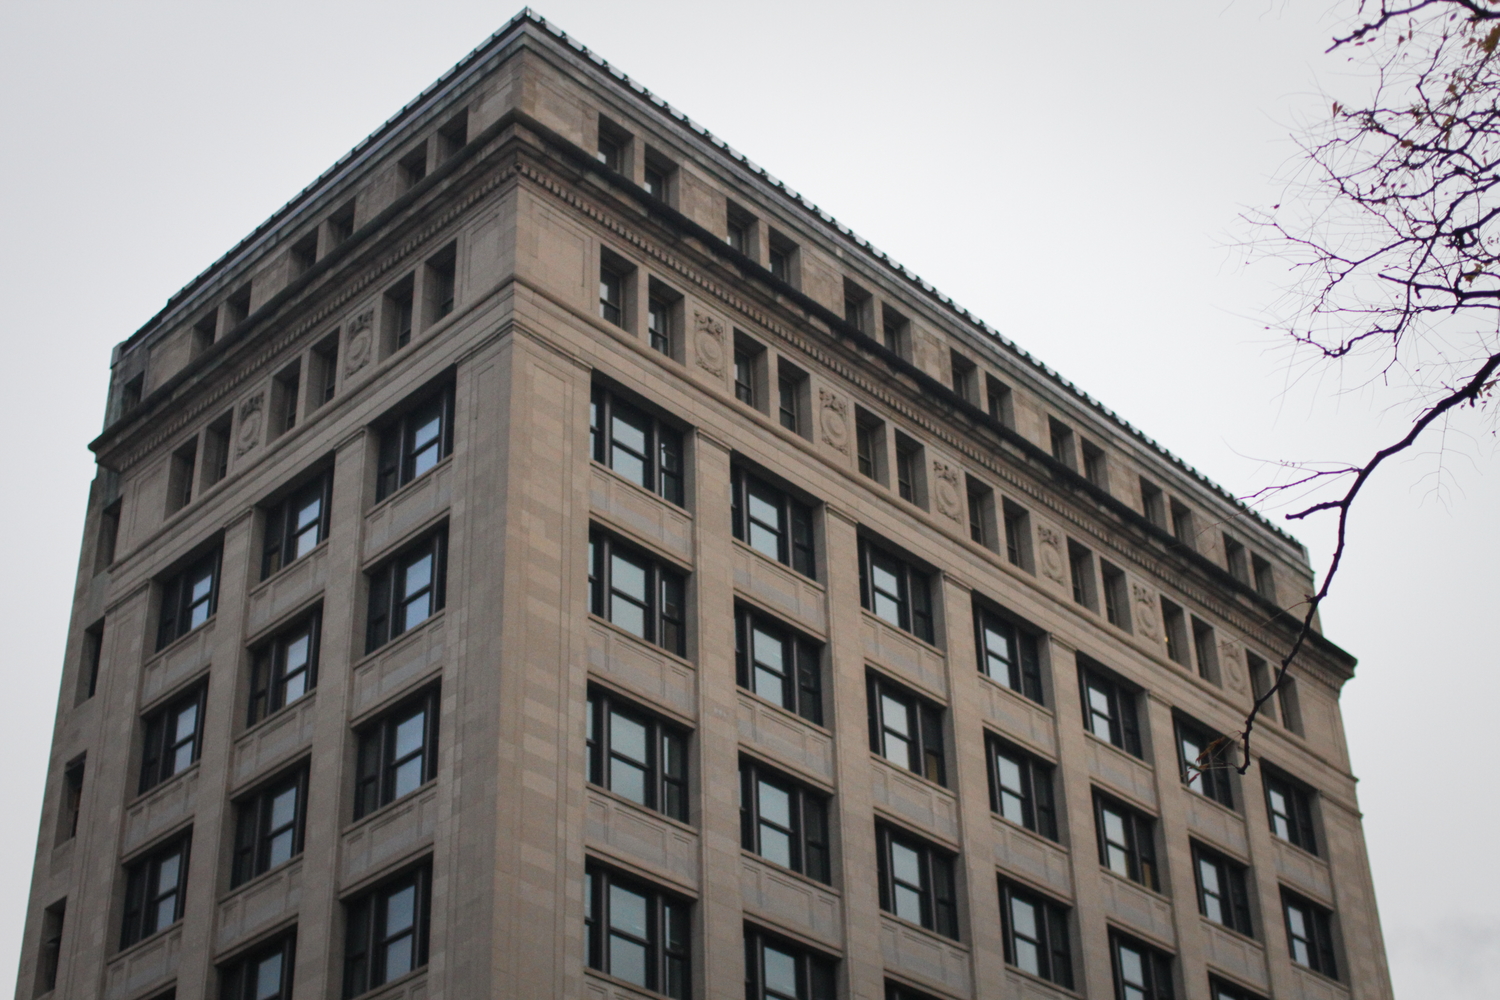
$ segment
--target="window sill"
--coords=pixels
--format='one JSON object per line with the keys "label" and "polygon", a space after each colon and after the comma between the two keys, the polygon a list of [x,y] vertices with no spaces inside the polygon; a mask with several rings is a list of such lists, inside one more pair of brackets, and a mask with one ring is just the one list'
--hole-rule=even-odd
{"label": "window sill", "polygon": [[593,978],[608,986],[629,991],[631,995],[646,998],[665,998],[665,995],[591,967],[584,967],[585,979]]}
{"label": "window sill", "polygon": [[1263,949],[1262,943],[1251,934],[1237,930],[1224,924],[1213,921],[1203,916],[1200,911],[1200,923],[1204,928],[1230,935],[1236,940],[1254,947],[1259,950]]}
{"label": "window sill", "polygon": [[923,775],[895,763],[881,754],[872,750],[869,755],[872,762],[878,769],[885,769],[893,771],[900,777],[913,779],[921,783],[929,789],[956,803],[956,793],[951,789]]}
{"label": "window sill", "polygon": [[998,813],[991,811],[990,815],[995,823],[1003,825],[1006,829],[1016,832],[1035,841],[1046,848],[1067,854],[1071,853],[1069,847],[1060,841],[1050,838],[1011,820]]}
{"label": "window sill", "polygon": [[1008,973],[1022,978],[1027,982],[1047,991],[1061,996],[1078,998],[1084,1000],[1085,995],[1074,990],[1051,981],[1013,965],[1006,963],[1005,968]]}
{"label": "window sill", "polygon": [[171,790],[177,785],[183,783],[191,776],[198,772],[201,762],[196,760],[187,767],[164,780],[139,793],[125,803],[125,808],[128,812],[150,799]]}
{"label": "window sill", "polygon": [[173,923],[116,951],[107,964],[114,965],[126,960],[135,953],[147,950],[152,946],[160,943],[175,932],[180,931],[184,921],[180,918]]}
{"label": "window sill", "polygon": [[692,661],[681,655],[672,652],[621,627],[593,612],[589,612],[589,621],[606,629],[613,634],[633,644],[638,645],[654,653],[658,654],[691,670],[695,670],[695,666]]}
{"label": "window sill", "polygon": [[302,565],[308,560],[312,559],[325,551],[329,543],[329,539],[325,538],[304,555],[288,563],[283,564],[279,569],[260,580],[253,586],[247,594],[247,599],[253,600],[260,592],[268,587],[275,581],[286,574],[291,570]]}
{"label": "window sill", "polygon": [[[1227,816],[1232,817],[1238,822],[1243,823],[1245,818],[1237,809],[1226,805],[1200,792],[1195,791],[1184,783],[1180,782],[1179,786],[1190,802],[1200,802],[1213,809],[1223,813]],[[1202,781],[1201,775],[1197,780]]]}
{"label": "window sill", "polygon": [[695,837],[700,836],[700,831],[688,822],[677,819],[655,809],[641,804],[600,785],[588,782],[587,787],[590,792],[608,799],[613,803],[651,819],[663,822]]}
{"label": "window sill", "polygon": [[667,507],[685,517],[692,518],[693,514],[683,505],[676,504],[658,493],[627,478],[596,459],[590,458],[590,465],[592,470],[607,477],[612,481],[650,501]]}
{"label": "window sill", "polygon": [[751,860],[772,870],[778,875],[793,878],[813,888],[837,897],[841,897],[842,893],[837,887],[795,870],[770,860],[749,849],[741,847],[741,855],[743,860]]}
{"label": "window sill", "polygon": [[424,965],[401,976],[374,987],[363,993],[356,995],[355,1000],[382,1000],[387,997],[393,998],[399,993],[413,985],[415,981],[425,979],[428,971],[428,966]]}
{"label": "window sill", "polygon": [[[1174,904],[1172,899],[1160,891],[1122,875],[1109,868],[1101,863],[1098,868],[1102,876],[1145,893],[1170,907]],[[1157,937],[1150,929],[1132,925],[1129,933],[1138,935],[1150,940]]]}
{"label": "window sill", "polygon": [[1097,735],[1085,728],[1084,733],[1087,739],[1097,746],[1153,773],[1155,769],[1153,764],[1144,757],[1133,754],[1128,751]]}
{"label": "window sill", "polygon": [[[1004,691],[1006,695],[1023,703],[1026,708],[1041,712],[1050,717],[1056,717],[1053,709],[1024,695],[1007,684],[998,680],[981,670],[976,670],[977,675],[985,682]],[[1008,732],[1004,735],[1006,739],[1014,739],[1015,735]],[[1049,758],[1049,762],[1056,764],[1055,760]]]}
{"label": "window sill", "polygon": [[736,689],[743,695],[753,700],[757,706],[766,708],[787,720],[811,729],[832,739],[832,731],[825,725],[813,722],[805,717],[747,688],[737,685]]}
{"label": "window sill", "polygon": [[400,486],[392,493],[374,504],[365,512],[364,517],[368,517],[398,501],[406,495],[417,490],[423,485],[427,484],[443,470],[449,467],[454,459],[451,453],[446,456],[433,467],[417,477]]}
{"label": "window sill", "polygon": [[278,875],[291,875],[294,869],[301,865],[304,855],[300,853],[288,860],[250,878],[229,890],[219,898],[218,905],[222,906],[231,901],[236,897],[248,892],[271,880]]}
{"label": "window sill", "polygon": [[424,793],[431,790],[436,786],[438,778],[431,778],[410,792],[380,806],[346,825],[340,832],[340,837],[344,838],[364,827],[372,824],[387,814],[393,812],[399,807],[411,804]]}
{"label": "window sill", "polygon": [[798,581],[813,587],[826,593],[826,586],[814,577],[810,577],[778,559],[773,559],[740,539],[732,537],[731,541],[735,548],[768,565],[782,571],[792,574]]}
{"label": "window sill", "polygon": [[170,656],[189,644],[196,638],[205,637],[210,634],[216,621],[216,614],[202,624],[174,639],[166,645],[153,652],[147,660],[143,669],[147,669],[155,662]]}
{"label": "window sill", "polygon": [[[369,663],[399,648],[414,642],[415,638],[434,628],[445,619],[446,607],[435,612],[423,621],[392,638],[355,661],[350,667],[351,675]],[[388,700],[382,697],[381,704],[385,704]]]}
{"label": "window sill", "polygon": [[920,935],[936,944],[956,949],[967,953],[970,947],[960,940],[940,933],[881,909],[879,912],[883,922],[893,925],[901,930]]}
{"label": "window sill", "polygon": [[861,612],[866,622],[897,633],[923,647],[939,657],[946,657],[944,650],[928,640],[924,640],[909,630],[894,624],[876,615],[867,608],[861,606]]}
{"label": "window sill", "polygon": [[314,686],[300,697],[249,725],[234,738],[236,745],[242,740],[266,728],[278,720],[284,720],[288,713],[305,708],[315,703],[318,689]]}

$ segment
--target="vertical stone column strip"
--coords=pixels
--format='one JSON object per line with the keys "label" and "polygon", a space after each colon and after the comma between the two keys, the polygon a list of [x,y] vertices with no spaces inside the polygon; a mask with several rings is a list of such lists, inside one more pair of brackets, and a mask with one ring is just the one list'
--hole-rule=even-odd
{"label": "vertical stone column strip", "polygon": [[[1161,893],[1170,899],[1176,937],[1177,967],[1182,970],[1203,968],[1207,944],[1198,911],[1186,796],[1195,794],[1184,787],[1181,778],[1174,721],[1170,704],[1148,691],[1142,698],[1142,709],[1146,722],[1142,738],[1148,742],[1150,759],[1153,764],[1158,813],[1157,836],[1160,845]],[[1189,980],[1186,984],[1190,996],[1196,985]]]}

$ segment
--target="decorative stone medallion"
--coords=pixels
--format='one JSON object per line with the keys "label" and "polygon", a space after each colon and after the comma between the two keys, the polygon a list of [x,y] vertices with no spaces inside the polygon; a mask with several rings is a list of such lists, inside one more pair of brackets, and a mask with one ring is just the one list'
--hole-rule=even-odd
{"label": "decorative stone medallion", "polygon": [[356,373],[370,361],[373,355],[373,325],[374,309],[368,309],[355,315],[348,323],[348,347],[346,353],[345,372],[349,375]]}
{"label": "decorative stone medallion", "polygon": [[722,378],[725,370],[724,326],[721,321],[710,315],[695,311],[695,344],[697,361],[700,366],[715,376]]}
{"label": "decorative stone medallion", "polygon": [[850,447],[847,407],[847,401],[826,389],[819,387],[820,408],[819,423],[822,433],[824,443],[847,455]]}
{"label": "decorative stone medallion", "polygon": [[1248,689],[1246,673],[1242,659],[1240,647],[1229,639],[1221,639],[1219,647],[1221,673],[1224,680],[1232,690],[1243,695]]}
{"label": "decorative stone medallion", "polygon": [[962,505],[959,487],[959,476],[957,470],[941,460],[934,459],[932,465],[934,480],[934,488],[933,493],[936,507],[939,512],[955,521],[962,521]]}
{"label": "decorative stone medallion", "polygon": [[1159,637],[1159,625],[1157,607],[1154,595],[1150,589],[1138,583],[1132,583],[1132,596],[1135,607],[1135,622],[1138,629],[1145,637],[1155,639]]}
{"label": "decorative stone medallion", "polygon": [[1062,537],[1056,529],[1046,525],[1038,525],[1037,531],[1041,544],[1040,561],[1044,575],[1059,584],[1066,584],[1065,565],[1062,553]]}
{"label": "decorative stone medallion", "polygon": [[256,447],[260,439],[264,405],[264,393],[257,393],[241,403],[236,436],[236,456],[243,456]]}

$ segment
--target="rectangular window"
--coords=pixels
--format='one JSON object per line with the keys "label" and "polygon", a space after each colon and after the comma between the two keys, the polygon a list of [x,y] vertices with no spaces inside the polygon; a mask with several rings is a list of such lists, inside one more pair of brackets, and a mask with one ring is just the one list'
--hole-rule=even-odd
{"label": "rectangular window", "polygon": [[883,485],[886,481],[885,429],[882,421],[857,406],[856,411],[856,446],[858,469],[859,473]]}
{"label": "rectangular window", "polygon": [[830,851],[826,797],[746,757],[740,764],[741,789],[740,802],[743,848],[775,863],[827,884],[831,882]]}
{"label": "rectangular window", "polygon": [[1219,676],[1216,639],[1213,628],[1195,616],[1191,616],[1191,626],[1195,658],[1199,675],[1212,683],[1219,684]]}
{"label": "rectangular window", "polygon": [[1193,847],[1195,878],[1200,914],[1209,920],[1247,936],[1253,936],[1246,872],[1246,868],[1222,855],[1194,842]]}
{"label": "rectangular window", "polygon": [[1332,914],[1327,910],[1283,888],[1282,900],[1288,947],[1293,962],[1333,979],[1338,977],[1332,933]]}
{"label": "rectangular window", "polygon": [[414,311],[414,280],[411,275],[407,275],[384,293],[382,309],[382,335],[383,353],[388,354],[409,344],[412,339]]}
{"label": "rectangular window", "polygon": [[1277,691],[1278,706],[1282,723],[1288,730],[1299,735],[1304,735],[1296,680],[1289,672],[1283,679]]}
{"label": "rectangular window", "polygon": [[629,328],[626,319],[626,283],[628,271],[610,257],[602,257],[600,266],[599,287],[599,315],[605,321],[622,328]]}
{"label": "rectangular window", "polygon": [[203,485],[205,490],[221,481],[227,476],[230,450],[230,438],[232,426],[232,411],[224,414],[206,428],[203,443],[204,463],[202,473]]}
{"label": "rectangular window", "polygon": [[1050,451],[1053,458],[1069,469],[1077,471],[1077,456],[1074,432],[1066,425],[1053,418],[1049,418]]}
{"label": "rectangular window", "polygon": [[1191,660],[1189,651],[1186,615],[1180,606],[1163,596],[1160,600],[1162,618],[1168,657],[1174,662],[1191,669]]}
{"label": "rectangular window", "polygon": [[1087,665],[1080,660],[1080,677],[1082,686],[1086,729],[1094,735],[1139,758],[1144,758],[1138,720],[1138,693],[1097,668]]}
{"label": "rectangular window", "polygon": [[85,757],[81,756],[68,763],[64,771],[59,805],[58,822],[55,844],[61,844],[74,838],[77,833],[84,784],[85,768]]}
{"label": "rectangular window", "polygon": [[836,964],[831,960],[791,942],[747,926],[745,930],[746,1000],[836,1000]]}
{"label": "rectangular window", "polygon": [[387,422],[380,432],[376,500],[383,500],[401,487],[427,473],[453,452],[454,391],[450,384],[428,395]]}
{"label": "rectangular window", "polygon": [[648,146],[646,150],[643,178],[643,186],[649,195],[669,205],[673,204],[676,184],[677,166],[663,154]]}
{"label": "rectangular window", "polygon": [[307,555],[327,538],[331,508],[332,471],[321,474],[283,499],[267,507],[260,579],[265,579],[291,563]]}
{"label": "rectangular window", "polygon": [[751,213],[730,201],[727,206],[726,226],[727,241],[734,250],[747,257],[756,258],[756,219]]}
{"label": "rectangular window", "polygon": [[114,561],[116,556],[122,505],[121,498],[115,498],[101,510],[98,531],[94,573],[106,571]]}
{"label": "rectangular window", "polygon": [[434,688],[401,705],[358,733],[358,745],[354,819],[359,819],[411,793],[436,778],[438,761],[438,729],[439,691]]}
{"label": "rectangular window", "polygon": [[[1247,650],[1246,655],[1253,696],[1259,701],[1270,690],[1274,674],[1271,666],[1266,660],[1254,653]],[[1274,722],[1278,719],[1274,697],[1261,704],[1261,714]]]}
{"label": "rectangular window", "polygon": [[1029,573],[1033,571],[1030,517],[1026,510],[1005,499],[1002,505],[1004,520],[1006,555],[1007,561]]}
{"label": "rectangular window", "polygon": [[994,736],[988,737],[992,811],[1012,822],[1054,841],[1059,838],[1053,791],[1053,766]]}
{"label": "rectangular window", "polygon": [[740,686],[816,724],[823,723],[821,683],[821,646],[784,627],[767,617],[742,608],[737,615],[736,644],[738,682]]}
{"label": "rectangular window", "polygon": [[778,359],[778,418],[781,425],[792,432],[804,437],[810,437],[812,432],[807,415],[810,404],[808,375],[784,359]]}
{"label": "rectangular window", "polygon": [[248,283],[229,296],[224,303],[223,312],[223,324],[222,328],[225,333],[232,332],[249,316],[252,296],[252,288]]}
{"label": "rectangular window", "polygon": [[140,372],[122,384],[120,392],[119,417],[123,417],[137,408],[141,404],[144,393],[144,372]]}
{"label": "rectangular window", "polygon": [[629,132],[600,115],[598,123],[598,131],[596,155],[597,160],[611,170],[620,173],[629,173],[629,152],[633,137]]}
{"label": "rectangular window", "polygon": [[398,174],[403,190],[408,190],[424,179],[427,174],[427,145],[425,141],[398,160]]}
{"label": "rectangular window", "polygon": [[878,860],[881,894],[881,908],[897,917],[956,940],[959,936],[954,878],[954,858],[946,852],[918,838],[882,824],[877,826]]}
{"label": "rectangular window", "polygon": [[986,389],[986,408],[990,416],[1006,428],[1014,430],[1013,393],[1009,387],[992,376],[986,375],[985,381]]}
{"label": "rectangular window", "polygon": [[301,387],[301,368],[300,360],[292,363],[278,373],[272,380],[269,408],[270,437],[274,438],[294,428],[297,422],[299,399]]}
{"label": "rectangular window", "polygon": [[734,536],[767,557],[789,566],[809,578],[816,579],[812,508],[737,466],[732,472],[732,527]]}
{"label": "rectangular window", "polygon": [[590,576],[591,612],[632,634],[680,656],[686,655],[685,612],[686,577],[682,573],[596,529],[590,532]]}
{"label": "rectangular window", "polygon": [[1140,477],[1139,483],[1144,517],[1153,524],[1165,530],[1168,526],[1165,496],[1160,487],[1144,477]]}
{"label": "rectangular window", "polygon": [[685,731],[634,705],[599,689],[590,691],[586,738],[589,782],[612,792],[628,800],[682,822],[689,822],[688,779],[687,770],[688,736]]}
{"label": "rectangular window", "polygon": [[1098,609],[1097,585],[1094,567],[1094,557],[1091,551],[1069,538],[1068,543],[1068,556],[1073,600],[1078,604],[1096,613]]}
{"label": "rectangular window", "polygon": [[936,1000],[936,998],[928,994],[917,991],[903,984],[887,981],[885,987],[884,1000]]}
{"label": "rectangular window", "polygon": [[424,276],[425,324],[435,323],[453,313],[456,303],[456,243],[451,243],[425,262],[426,272]]}
{"label": "rectangular window", "polygon": [[198,438],[194,437],[176,450],[170,460],[168,473],[167,494],[167,514],[172,514],[186,507],[193,499],[197,461]]}
{"label": "rectangular window", "polygon": [[1263,598],[1274,603],[1276,599],[1276,590],[1272,565],[1267,559],[1255,554],[1252,558],[1253,581],[1255,589]]}
{"label": "rectangular window", "polygon": [[1047,898],[1020,888],[1002,880],[1000,884],[1000,899],[1006,963],[1012,966],[1068,989],[1073,989],[1073,973],[1069,934],[1069,913],[1066,907]]}
{"label": "rectangular window", "polygon": [[356,201],[351,200],[342,207],[331,213],[327,221],[327,226],[330,249],[344,243],[354,234]]}
{"label": "rectangular window", "polygon": [[1121,569],[1102,559],[1100,563],[1106,616],[1107,622],[1128,633],[1132,632],[1129,593],[1125,574]]}
{"label": "rectangular window", "polygon": [[1311,790],[1287,777],[1266,767],[1263,762],[1262,769],[1271,832],[1277,837],[1313,854],[1318,854],[1313,817],[1313,802],[1314,794]]}
{"label": "rectangular window", "polygon": [[593,459],[634,483],[680,507],[685,503],[683,434],[650,413],[626,402],[602,387],[596,386],[592,392],[590,430]]}
{"label": "rectangular window", "polygon": [[1116,874],[1154,890],[1159,888],[1155,853],[1154,820],[1116,801],[1096,792],[1094,798],[1100,859],[1101,864]]}
{"label": "rectangular window", "polygon": [[1238,986],[1219,979],[1215,977],[1210,977],[1210,1000],[1262,1000],[1259,996],[1248,991]]}
{"label": "rectangular window", "polygon": [[338,373],[339,335],[337,330],[313,348],[310,357],[309,410],[315,409],[332,400],[336,392]]}
{"label": "rectangular window", "polygon": [[738,400],[753,408],[764,410],[765,397],[764,384],[766,376],[766,353],[764,347],[737,329],[734,333],[733,370],[735,395]]}
{"label": "rectangular window", "polygon": [[976,601],[974,608],[980,669],[982,673],[1039,704],[1044,704],[1039,657],[1038,641],[1036,635],[1013,624],[1009,619],[980,606]]}
{"label": "rectangular window", "polygon": [[934,622],[928,574],[861,537],[859,545],[862,606],[883,620],[929,643],[935,642]]}
{"label": "rectangular window", "polygon": [[1118,933],[1111,933],[1111,950],[1115,1000],[1173,1000],[1172,960],[1170,956]]}
{"label": "rectangular window", "polygon": [[995,498],[993,489],[966,475],[966,488],[969,534],[973,542],[993,551],[997,549],[995,506]]}
{"label": "rectangular window", "polygon": [[953,390],[960,398],[972,404],[978,404],[979,374],[976,364],[970,359],[955,350],[950,350],[950,367]]}
{"label": "rectangular window", "polygon": [[648,332],[649,346],[654,350],[668,357],[677,358],[681,356],[680,341],[680,320],[682,297],[672,289],[653,278],[648,281]]}
{"label": "rectangular window", "polygon": [[188,862],[189,832],[129,865],[126,872],[126,891],[120,948],[126,948],[172,925],[182,918]]}
{"label": "rectangular window", "polygon": [[1177,500],[1173,499],[1170,506],[1172,533],[1177,540],[1192,549],[1196,549],[1196,535],[1193,516],[1191,510]]}
{"label": "rectangular window", "polygon": [[1232,576],[1237,580],[1243,583],[1250,583],[1250,576],[1247,551],[1245,546],[1224,532],[1222,539],[1225,552],[1226,567]]}
{"label": "rectangular window", "polygon": [[799,286],[798,275],[799,254],[797,245],[785,236],[773,229],[769,234],[769,269],[775,278],[795,287]]}
{"label": "rectangular window", "polygon": [[316,609],[307,617],[281,632],[253,652],[247,725],[252,725],[296,702],[316,686],[320,641],[321,609]]}
{"label": "rectangular window", "polygon": [[294,969],[295,934],[293,933],[236,960],[220,970],[219,1000],[291,1000]]}
{"label": "rectangular window", "polygon": [[428,964],[431,868],[425,866],[398,876],[344,903],[345,922],[343,996],[348,1000]]}
{"label": "rectangular window", "polygon": [[303,852],[308,768],[304,765],[289,775],[281,776],[236,802],[235,845],[231,881],[232,888],[289,861]]}
{"label": "rectangular window", "polygon": [[618,979],[677,1000],[688,1000],[691,988],[691,904],[645,883],[590,864],[585,873],[585,944],[587,965]]}
{"label": "rectangular window", "polygon": [[35,994],[41,996],[56,989],[60,963],[62,936],[65,922],[66,898],[47,907],[43,912]]}
{"label": "rectangular window", "polygon": [[895,437],[896,464],[898,492],[902,499],[925,509],[927,505],[927,494],[925,476],[924,448],[919,443],[903,434],[897,432]]}
{"label": "rectangular window", "polygon": [[141,770],[138,792],[143,793],[186,769],[199,759],[202,747],[203,714],[206,697],[206,685],[201,685],[147,715],[143,720],[144,735]]}
{"label": "rectangular window", "polygon": [[907,361],[911,359],[910,322],[907,318],[886,304],[881,307],[881,342],[891,351]]}
{"label": "rectangular window", "polygon": [[946,785],[943,727],[943,709],[890,680],[871,673],[867,679],[871,750],[880,756],[939,785]]}
{"label": "rectangular window", "polygon": [[437,130],[438,152],[438,161],[443,162],[449,159],[468,143],[468,113],[466,109],[461,111]]}
{"label": "rectangular window", "polygon": [[218,321],[219,317],[217,307],[196,322],[192,329],[192,346],[191,353],[194,358],[214,344],[217,338]]}
{"label": "rectangular window", "polygon": [[844,291],[844,321],[861,333],[870,334],[871,319],[870,315],[872,302],[871,294],[846,278],[843,283]]}
{"label": "rectangular window", "polygon": [[366,654],[415,627],[442,610],[445,606],[447,531],[445,527],[414,544],[368,573],[369,589]]}
{"label": "rectangular window", "polygon": [[77,694],[74,704],[79,704],[93,697],[97,692],[102,662],[105,621],[102,619],[83,632]]}
{"label": "rectangular window", "polygon": [[1107,456],[1102,448],[1090,441],[1085,439],[1080,443],[1084,462],[1084,475],[1089,482],[1103,490],[1108,491],[1109,485]]}
{"label": "rectangular window", "polygon": [[1221,736],[1179,717],[1176,721],[1179,766],[1182,780],[1189,790],[1208,798],[1230,809],[1235,809],[1230,771],[1235,765],[1234,742],[1227,737]]}

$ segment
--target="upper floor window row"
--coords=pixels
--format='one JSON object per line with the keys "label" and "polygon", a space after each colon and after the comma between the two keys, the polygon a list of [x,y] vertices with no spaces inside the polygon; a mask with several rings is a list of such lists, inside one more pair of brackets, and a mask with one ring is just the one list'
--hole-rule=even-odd
{"label": "upper floor window row", "polygon": [[621,476],[678,506],[685,505],[684,445],[682,433],[647,411],[623,400],[603,387],[594,387],[591,402],[590,429],[592,457]]}

